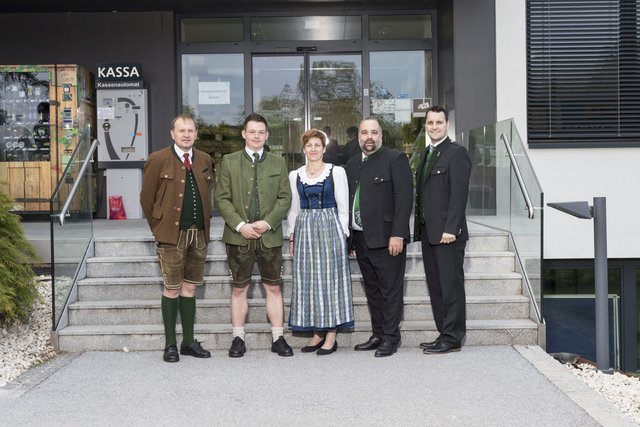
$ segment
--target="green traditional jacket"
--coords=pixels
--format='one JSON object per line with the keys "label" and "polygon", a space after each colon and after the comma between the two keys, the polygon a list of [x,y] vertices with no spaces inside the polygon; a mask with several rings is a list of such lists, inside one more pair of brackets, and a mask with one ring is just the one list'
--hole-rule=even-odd
{"label": "green traditional jacket", "polygon": [[[239,151],[225,155],[222,160],[216,184],[215,198],[217,207],[225,223],[223,234],[223,241],[228,244],[243,246],[248,245],[249,241],[236,231],[236,227],[242,222],[249,222],[248,213],[251,194],[253,187],[254,172],[252,160],[247,157],[243,149]],[[290,206],[292,198],[285,159],[269,152],[264,152],[263,157],[258,164],[258,193],[260,209],[260,219],[266,221],[272,229],[264,233],[261,238],[264,246],[269,248],[282,246],[283,242],[282,222],[286,216]]]}

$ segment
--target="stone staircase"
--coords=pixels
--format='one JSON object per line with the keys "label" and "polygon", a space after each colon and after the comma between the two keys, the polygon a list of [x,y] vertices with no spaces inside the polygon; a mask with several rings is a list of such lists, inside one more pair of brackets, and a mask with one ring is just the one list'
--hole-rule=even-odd
{"label": "stone staircase", "polygon": [[[136,236],[95,236],[94,258],[87,259],[87,277],[78,283],[78,300],[68,306],[68,326],[57,332],[59,349],[66,351],[107,350],[162,350],[164,339],[160,308],[162,281],[152,236]],[[470,224],[471,238],[467,245],[465,264],[465,284],[467,295],[467,331],[466,345],[491,345],[536,344],[538,340],[538,324],[530,318],[530,300],[524,295],[521,275],[515,272],[515,254],[508,250],[508,237],[506,233]],[[228,349],[231,341],[229,301],[231,290],[220,222],[212,225],[212,239],[205,269],[205,283],[198,291],[195,333],[207,349]],[[417,346],[419,342],[434,339],[436,335],[423,269],[419,244],[412,243],[408,248],[405,282],[405,306],[402,326],[403,346]],[[271,343],[270,326],[266,314],[264,294],[256,269],[250,296],[246,341],[249,349],[268,349]],[[369,316],[361,277],[356,260],[352,258],[351,265],[356,325],[352,331],[339,333],[338,340],[341,348],[348,348],[370,337]],[[291,290],[291,259],[286,253],[284,269],[285,320],[288,315]],[[295,349],[305,345],[308,336],[286,333],[286,338]]]}

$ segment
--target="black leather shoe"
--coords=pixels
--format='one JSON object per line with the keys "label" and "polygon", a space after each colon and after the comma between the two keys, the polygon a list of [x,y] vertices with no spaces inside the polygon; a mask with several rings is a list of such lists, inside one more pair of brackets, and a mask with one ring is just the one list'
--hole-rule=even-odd
{"label": "black leather shoe", "polygon": [[198,358],[210,358],[212,354],[201,346],[201,343],[194,339],[194,342],[188,345],[181,344],[180,353],[182,355],[189,355]]}
{"label": "black leather shoe", "polygon": [[169,363],[178,362],[179,360],[179,355],[178,350],[176,345],[170,345],[164,349],[163,360],[166,362],[171,362]]}
{"label": "black leather shoe", "polygon": [[287,343],[283,336],[280,336],[276,341],[272,343],[271,351],[278,354],[280,356],[286,357],[293,356],[293,350]]}
{"label": "black leather shoe", "polygon": [[243,339],[239,337],[235,337],[232,342],[231,346],[229,350],[229,357],[230,357],[234,358],[241,357],[245,354],[246,350],[246,348],[245,343]]}
{"label": "black leather shoe", "polygon": [[461,348],[460,344],[455,345],[453,344],[442,342],[438,342],[434,347],[425,349],[423,351],[424,354],[443,354],[453,352],[458,352]]}
{"label": "black leather shoe", "polygon": [[325,341],[324,337],[318,344],[314,345],[310,345],[306,346],[301,349],[301,352],[306,353],[314,352],[322,347],[323,344],[324,346]]}
{"label": "black leather shoe", "polygon": [[378,348],[381,344],[382,343],[382,339],[378,337],[374,336],[371,336],[367,342],[356,345],[355,344],[354,350],[357,351],[365,351],[374,350]]}
{"label": "black leather shoe", "polygon": [[431,348],[435,347],[439,342],[437,339],[435,340],[430,342],[426,342],[420,343],[419,347],[424,350],[424,349]]}
{"label": "black leather shoe", "polygon": [[400,342],[396,343],[395,344],[389,341],[383,341],[379,346],[376,351],[374,355],[376,357],[387,357],[393,355],[397,350],[400,345]]}
{"label": "black leather shoe", "polygon": [[316,351],[316,354],[320,356],[330,354],[336,351],[338,347],[337,342],[338,341],[335,341],[333,346],[329,349],[325,349],[321,347]]}

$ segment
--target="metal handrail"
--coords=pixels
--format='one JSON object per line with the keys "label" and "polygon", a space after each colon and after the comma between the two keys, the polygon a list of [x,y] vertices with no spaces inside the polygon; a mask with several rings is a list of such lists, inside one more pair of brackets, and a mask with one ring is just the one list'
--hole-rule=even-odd
{"label": "metal handrail", "polygon": [[[81,180],[75,180],[65,203],[59,215],[59,221],[61,226],[64,226],[65,221],[65,217],[69,215],[67,212],[69,208]],[[92,160],[93,154],[99,144],[99,140],[95,139],[94,140],[83,163],[78,173],[78,176],[82,176],[88,165]]]}
{"label": "metal handrail", "polygon": [[519,168],[516,162],[514,154],[509,142],[508,138],[505,133],[502,133],[500,137],[505,145],[508,154],[516,177],[527,206],[526,207],[528,211],[528,219],[534,219],[534,207],[528,192]]}

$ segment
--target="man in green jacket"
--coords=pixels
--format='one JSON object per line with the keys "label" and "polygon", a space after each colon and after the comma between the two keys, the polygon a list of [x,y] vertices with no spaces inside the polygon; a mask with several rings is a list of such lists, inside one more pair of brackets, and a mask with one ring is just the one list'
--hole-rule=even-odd
{"label": "man in green jacket", "polygon": [[266,308],[271,324],[273,342],[271,350],[281,356],[293,356],[293,351],[284,338],[284,308],[281,286],[283,232],[281,226],[290,206],[292,196],[288,179],[288,173],[284,159],[265,150],[265,146],[268,136],[267,120],[259,114],[251,114],[244,120],[242,136],[245,141],[245,149],[224,156],[221,163],[216,189],[216,202],[221,215],[225,222],[223,237],[226,246],[232,286],[231,303],[231,315],[233,338],[229,353],[229,357],[242,357],[246,351],[244,327],[248,310],[248,293],[254,262],[258,264],[262,282],[266,292]]}

